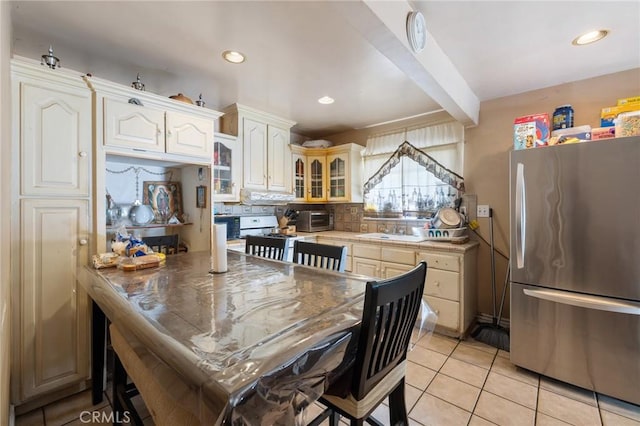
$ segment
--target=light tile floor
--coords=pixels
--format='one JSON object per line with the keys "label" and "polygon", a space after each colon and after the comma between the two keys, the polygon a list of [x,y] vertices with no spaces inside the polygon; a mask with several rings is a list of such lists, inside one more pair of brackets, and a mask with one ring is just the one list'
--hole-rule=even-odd
{"label": "light tile floor", "polygon": [[[590,425],[617,426],[640,426],[640,407],[545,377],[517,367],[510,363],[508,353],[472,340],[460,341],[435,334],[430,338],[421,338],[408,355],[406,401],[411,425],[438,426],[468,425],[472,426],[493,425],[585,426]],[[16,425],[51,426],[88,424],[79,418],[83,410],[110,413],[110,393],[101,405],[91,406],[90,392],[86,391],[20,416],[16,420]],[[389,423],[387,404],[380,406],[374,413],[375,417],[386,425]],[[323,410],[319,404],[313,404],[305,414],[305,420],[311,420]],[[152,420],[142,402],[138,401],[139,411],[144,418],[145,425],[153,425]]]}

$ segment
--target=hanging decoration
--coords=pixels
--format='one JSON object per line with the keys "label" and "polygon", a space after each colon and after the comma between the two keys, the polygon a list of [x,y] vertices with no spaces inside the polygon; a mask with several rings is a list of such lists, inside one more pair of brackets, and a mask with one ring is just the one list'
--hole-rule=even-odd
{"label": "hanging decoration", "polygon": [[402,157],[406,156],[416,162],[437,178],[457,191],[464,193],[464,178],[445,167],[432,157],[423,151],[417,148],[407,141],[404,141],[380,168],[364,185],[364,195],[367,196],[370,190],[380,183],[385,176],[389,174],[394,167],[399,164]]}

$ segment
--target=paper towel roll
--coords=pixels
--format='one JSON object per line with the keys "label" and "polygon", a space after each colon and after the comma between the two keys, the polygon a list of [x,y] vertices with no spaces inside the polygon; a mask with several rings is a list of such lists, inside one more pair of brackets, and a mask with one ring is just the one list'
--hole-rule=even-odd
{"label": "paper towel roll", "polygon": [[227,246],[226,242],[227,230],[227,224],[214,224],[212,228],[212,269],[214,273],[222,273],[227,272]]}

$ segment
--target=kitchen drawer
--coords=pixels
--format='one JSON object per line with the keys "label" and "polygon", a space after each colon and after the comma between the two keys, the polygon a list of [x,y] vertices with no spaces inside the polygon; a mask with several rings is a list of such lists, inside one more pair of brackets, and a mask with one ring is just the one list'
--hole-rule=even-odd
{"label": "kitchen drawer", "polygon": [[369,259],[380,260],[381,258],[381,247],[379,246],[358,244],[353,244],[353,256],[363,258]]}
{"label": "kitchen drawer", "polygon": [[458,330],[459,326],[459,303],[447,300],[429,296],[423,296],[426,301],[436,314],[438,318],[437,321],[437,325],[454,330]]}
{"label": "kitchen drawer", "polygon": [[459,301],[459,274],[454,272],[446,271],[435,269],[428,269],[427,274],[424,292],[425,295],[434,296],[454,301]]}
{"label": "kitchen drawer", "polygon": [[456,256],[450,255],[421,252],[417,254],[416,262],[420,262],[422,260],[426,260],[428,265],[428,269],[432,268],[451,271],[456,272],[460,272],[460,258]]}
{"label": "kitchen drawer", "polygon": [[381,247],[381,260],[388,262],[399,263],[414,266],[416,265],[415,258],[415,251],[413,250],[393,248],[385,247]]}

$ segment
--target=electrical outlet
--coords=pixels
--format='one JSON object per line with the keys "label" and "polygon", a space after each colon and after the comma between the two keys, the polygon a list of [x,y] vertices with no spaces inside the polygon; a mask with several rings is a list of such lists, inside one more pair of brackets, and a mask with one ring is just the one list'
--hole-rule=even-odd
{"label": "electrical outlet", "polygon": [[350,213],[353,215],[357,215],[358,213],[358,208],[356,207],[351,207],[350,209]]}
{"label": "electrical outlet", "polygon": [[489,213],[490,207],[489,205],[477,205],[477,217],[489,217]]}

